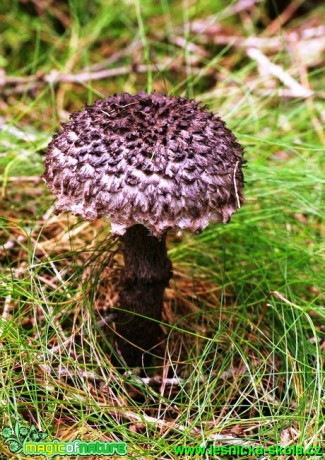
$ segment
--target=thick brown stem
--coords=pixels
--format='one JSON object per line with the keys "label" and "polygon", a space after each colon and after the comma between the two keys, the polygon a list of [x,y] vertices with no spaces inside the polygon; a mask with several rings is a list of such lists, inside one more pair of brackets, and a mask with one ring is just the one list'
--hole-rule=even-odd
{"label": "thick brown stem", "polygon": [[124,266],[121,277],[122,288],[119,299],[119,307],[126,311],[117,311],[116,330],[118,334],[117,343],[118,348],[126,362],[130,366],[141,366],[150,364],[150,354],[145,352],[151,350],[159,341],[161,330],[157,321],[161,320],[161,315],[163,304],[163,295],[172,275],[172,265],[167,256],[166,243],[166,235],[159,239],[150,235],[149,231],[142,225],[135,225],[126,231],[122,238],[122,249],[124,257]]}

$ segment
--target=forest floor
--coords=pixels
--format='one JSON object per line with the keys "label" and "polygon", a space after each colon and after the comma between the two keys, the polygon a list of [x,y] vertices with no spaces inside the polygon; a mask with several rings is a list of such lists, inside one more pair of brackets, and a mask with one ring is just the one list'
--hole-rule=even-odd
{"label": "forest floor", "polygon": [[[304,446],[320,446],[324,438],[324,375],[322,369],[325,349],[324,294],[321,287],[325,277],[322,256],[323,214],[325,92],[324,88],[325,8],[317,2],[294,0],[277,13],[274,1],[243,0],[226,2],[220,0],[159,2],[121,1],[5,0],[0,5],[0,241],[0,427],[33,426],[62,441],[91,440],[127,442],[128,458],[151,459],[192,458],[194,453],[174,450],[178,446]],[[86,222],[66,213],[57,217],[53,212],[54,199],[41,178],[46,147],[60,123],[67,120],[70,113],[108,95],[121,92],[134,93],[142,89],[195,98],[225,120],[245,149],[245,204],[227,225],[210,225],[202,234],[171,233],[167,242],[174,269],[174,277],[166,293],[162,326],[166,339],[162,345],[165,355],[144,377],[130,372],[118,372],[111,362],[114,350],[112,312],[117,303],[119,271],[122,262],[116,239],[110,238],[109,221]],[[13,458],[8,446],[0,432],[0,458]]]}

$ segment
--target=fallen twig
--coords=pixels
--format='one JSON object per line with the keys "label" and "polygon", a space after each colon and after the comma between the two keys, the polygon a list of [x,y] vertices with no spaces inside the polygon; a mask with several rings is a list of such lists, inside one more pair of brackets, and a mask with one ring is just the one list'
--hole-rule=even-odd
{"label": "fallen twig", "polygon": [[289,88],[296,97],[300,97],[305,98],[311,96],[314,92],[306,88],[299,83],[292,77],[280,66],[274,63],[257,48],[247,48],[247,55],[252,59],[256,61],[261,68],[264,74],[270,74],[272,75],[282,82],[285,86]]}
{"label": "fallen twig", "polygon": [[304,1],[305,0],[293,0],[268,26],[264,31],[264,35],[269,36],[271,36],[278,32],[285,23],[287,23],[297,10],[299,7]]}
{"label": "fallen twig", "polygon": [[239,1],[235,3],[236,4],[230,6],[228,10],[226,10],[228,14],[229,15],[233,14],[237,14],[243,11],[249,10],[257,4],[262,2],[262,0],[239,0]]}
{"label": "fallen twig", "polygon": [[195,34],[198,42],[201,43],[207,43],[211,42],[217,45],[233,46],[235,47],[244,49],[252,47],[276,52],[284,48],[294,42],[295,43],[300,40],[323,39],[325,32],[325,26],[323,25],[307,28],[298,32],[296,31],[290,31],[280,36],[265,37],[261,36],[252,36],[248,37],[236,35],[227,35],[223,33],[219,25],[215,23],[207,24],[207,21],[194,21],[191,25],[191,33]]}
{"label": "fallen twig", "polygon": [[155,66],[151,65],[150,66],[141,64],[136,66],[123,66],[111,69],[107,69],[96,71],[89,71],[85,70],[79,73],[73,74],[61,74],[58,70],[53,70],[48,74],[41,74],[25,77],[2,76],[0,80],[0,86],[15,86],[13,87],[2,91],[5,96],[21,93],[40,88],[47,84],[52,85],[63,83],[72,83],[83,84],[91,81],[111,78],[132,73],[132,72],[141,73],[145,73],[149,70],[157,70]]}

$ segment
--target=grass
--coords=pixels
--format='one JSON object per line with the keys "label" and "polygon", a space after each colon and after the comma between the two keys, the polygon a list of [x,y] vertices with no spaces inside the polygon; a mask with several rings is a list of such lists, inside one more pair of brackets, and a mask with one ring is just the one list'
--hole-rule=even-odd
{"label": "grass", "polygon": [[[322,257],[323,209],[324,100],[321,78],[324,67],[316,53],[309,65],[286,45],[286,34],[298,30],[310,30],[319,23],[323,7],[294,15],[289,22],[270,36],[264,31],[272,22],[268,15],[265,1],[245,12],[234,12],[235,2],[209,1],[143,2],[111,1],[108,9],[106,2],[50,2],[47,9],[37,2],[3,1],[0,10],[2,45],[0,63],[4,70],[1,128],[0,175],[0,426],[13,426],[16,421],[42,430],[63,441],[96,439],[128,442],[128,458],[164,459],[176,458],[173,445],[228,444],[234,441],[256,445],[321,445],[324,438],[324,377],[322,366],[324,355],[323,261]],[[175,275],[166,294],[162,327],[167,335],[164,365],[147,371],[157,381],[149,383],[136,375],[118,373],[110,361],[115,352],[110,315],[117,301],[120,258],[116,241],[110,239],[108,222],[87,223],[69,215],[55,216],[52,211],[53,197],[40,179],[46,146],[58,125],[70,112],[112,92],[135,91],[152,86],[155,90],[194,97],[222,116],[246,150],[246,203],[227,226],[211,226],[200,235],[170,234],[168,245]],[[263,50],[267,56],[315,93],[309,98],[278,95],[284,87],[278,79],[265,75],[247,55],[243,46],[221,45],[212,42],[215,35],[280,39],[280,48]],[[43,78],[55,69],[62,75],[81,74],[91,65],[90,74],[107,68],[130,69],[112,78],[90,79],[80,83],[52,82]],[[13,458],[6,445],[0,442],[0,458]],[[194,33],[200,22],[208,32]],[[169,386],[170,377],[179,379],[179,385]],[[296,49],[307,43],[297,40]],[[22,83],[8,78],[23,77]]]}

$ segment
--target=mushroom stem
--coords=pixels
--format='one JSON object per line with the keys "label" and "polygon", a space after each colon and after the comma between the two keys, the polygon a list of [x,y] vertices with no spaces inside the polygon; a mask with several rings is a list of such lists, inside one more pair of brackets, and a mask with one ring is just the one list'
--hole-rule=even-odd
{"label": "mushroom stem", "polygon": [[129,228],[122,237],[122,249],[124,257],[124,265],[121,276],[122,289],[119,298],[119,305],[121,309],[117,311],[116,330],[118,335],[117,346],[127,364],[134,367],[150,364],[150,350],[158,344],[161,331],[158,323],[161,319],[164,289],[168,286],[172,273],[172,265],[167,255],[166,242],[166,233],[160,239],[150,235],[148,229],[142,225],[138,224]]}

